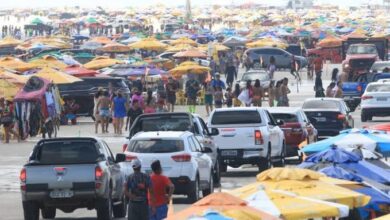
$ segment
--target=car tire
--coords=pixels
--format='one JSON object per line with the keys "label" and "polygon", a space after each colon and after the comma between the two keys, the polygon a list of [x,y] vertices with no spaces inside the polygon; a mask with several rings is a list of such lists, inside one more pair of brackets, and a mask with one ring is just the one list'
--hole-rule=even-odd
{"label": "car tire", "polygon": [[271,145],[269,144],[268,150],[267,154],[265,158],[260,158],[258,166],[259,172],[262,172],[272,167],[271,149]]}
{"label": "car tire", "polygon": [[37,203],[33,201],[23,201],[23,202],[24,220],[39,220],[39,207]]}
{"label": "car tire", "polygon": [[221,180],[221,173],[220,166],[218,162],[216,162],[215,168],[212,170],[214,171],[213,176],[213,181],[215,185],[216,186],[220,186]]}
{"label": "car tire", "polygon": [[283,140],[283,144],[281,153],[278,161],[274,163],[274,166],[277,167],[284,167],[286,163],[285,159],[286,155],[286,145],[284,141]]}
{"label": "car tire", "polygon": [[54,219],[56,215],[56,208],[52,207],[46,207],[42,209],[41,210],[41,214],[44,219]]}
{"label": "car tire", "polygon": [[109,197],[107,198],[102,198],[98,199],[96,206],[97,216],[97,220],[111,220],[112,218],[112,205],[111,190],[109,193]]}
{"label": "car tire", "polygon": [[122,200],[120,204],[116,205],[113,205],[113,212],[114,218],[122,218],[126,216],[127,208],[127,203],[125,195],[123,195],[121,200]]}
{"label": "car tire", "polygon": [[220,170],[220,172],[224,172],[223,173],[227,172],[227,164],[221,163],[219,164]]}
{"label": "car tire", "polygon": [[190,193],[186,196],[188,196],[188,201],[189,203],[193,203],[199,200],[200,198],[200,184],[198,176],[197,176],[195,180],[195,182],[193,188],[192,188]]}
{"label": "car tire", "polygon": [[204,198],[205,197],[209,195],[214,192],[214,181],[212,173],[210,175],[210,179],[208,188],[203,190],[202,193]]}
{"label": "car tire", "polygon": [[363,122],[367,122],[367,118],[366,113],[365,115],[362,111],[361,116],[361,121]]}

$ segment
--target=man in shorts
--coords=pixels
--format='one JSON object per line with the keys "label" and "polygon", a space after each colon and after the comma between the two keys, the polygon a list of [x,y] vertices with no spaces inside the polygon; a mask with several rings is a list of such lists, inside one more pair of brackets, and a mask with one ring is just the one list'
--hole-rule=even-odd
{"label": "man in shorts", "polygon": [[110,116],[110,110],[111,100],[109,96],[109,92],[108,91],[104,91],[102,96],[100,96],[97,102],[97,110],[102,122],[102,132],[104,133],[108,133],[108,127]]}
{"label": "man in shorts", "polygon": [[168,112],[174,112],[174,106],[176,102],[176,93],[178,89],[178,84],[171,76],[168,78],[168,82],[166,85],[167,103],[168,108]]}

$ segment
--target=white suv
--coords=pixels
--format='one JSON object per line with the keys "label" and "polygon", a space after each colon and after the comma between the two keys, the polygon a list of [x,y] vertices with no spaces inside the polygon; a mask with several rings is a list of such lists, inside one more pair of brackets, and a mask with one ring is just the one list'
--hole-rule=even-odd
{"label": "white suv", "polygon": [[151,165],[154,160],[160,160],[163,170],[163,174],[169,177],[172,182],[175,186],[175,194],[186,194],[191,202],[197,201],[200,197],[201,191],[204,197],[214,191],[213,172],[213,166],[211,158],[206,154],[212,151],[210,148],[202,146],[197,139],[192,133],[187,131],[183,132],[162,131],[160,132],[140,132],[132,137],[124,153],[126,156],[126,161],[131,161],[137,158],[142,162],[142,171],[146,173],[151,173]]}
{"label": "white suv", "polygon": [[364,122],[368,120],[372,120],[372,116],[390,116],[390,82],[384,81],[380,82],[374,82],[368,84],[364,93],[361,98],[361,121]]}

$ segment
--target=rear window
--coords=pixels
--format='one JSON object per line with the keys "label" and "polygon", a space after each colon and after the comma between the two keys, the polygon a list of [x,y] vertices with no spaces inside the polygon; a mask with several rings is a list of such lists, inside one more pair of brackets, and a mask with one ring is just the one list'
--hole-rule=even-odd
{"label": "rear window", "polygon": [[271,113],[271,114],[275,120],[282,120],[287,123],[292,122],[299,122],[297,116],[295,114],[279,113]]}
{"label": "rear window", "polygon": [[63,142],[54,142],[44,143],[39,149],[37,153],[36,159],[38,160],[39,164],[74,164],[95,163],[99,155],[96,147],[94,142],[88,141],[80,141],[76,142],[72,141],[65,141]]}
{"label": "rear window", "polygon": [[367,88],[367,92],[390,92],[390,84],[379,84],[375,85],[369,85]]}
{"label": "rear window", "polygon": [[159,115],[161,116],[149,116],[140,118],[137,122],[137,123],[132,129],[131,133],[134,134],[141,131],[190,131],[191,129],[191,124],[190,119],[189,117],[184,115],[176,116],[165,116]]}
{"label": "rear window", "polygon": [[339,103],[335,101],[327,100],[312,100],[314,101],[310,101],[304,102],[304,103],[302,108],[307,109],[340,109]]}
{"label": "rear window", "polygon": [[106,79],[102,78],[103,79],[96,78],[90,79],[92,78],[80,78],[84,81],[75,82],[70,84],[59,84],[58,86],[60,91],[79,90],[88,90],[92,88],[96,88],[100,87],[107,88],[110,82],[112,83],[113,87],[118,88],[127,88],[127,86],[123,80],[121,79],[109,79],[111,78]]}
{"label": "rear window", "polygon": [[184,149],[184,142],[181,140],[168,140],[156,139],[152,139],[150,140],[139,140],[133,141],[128,149],[129,152],[140,153],[169,153],[183,151]]}
{"label": "rear window", "polygon": [[258,111],[224,111],[222,112],[216,112],[213,114],[211,124],[215,125],[232,124],[256,124],[261,123],[261,119],[260,115]]}

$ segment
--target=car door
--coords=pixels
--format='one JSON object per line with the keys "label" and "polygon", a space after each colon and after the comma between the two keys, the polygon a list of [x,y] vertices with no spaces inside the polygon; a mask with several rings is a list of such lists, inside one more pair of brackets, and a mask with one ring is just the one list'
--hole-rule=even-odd
{"label": "car door", "polygon": [[106,142],[102,141],[102,148],[107,159],[107,164],[109,171],[110,169],[111,178],[113,186],[113,197],[115,198],[119,198],[122,194],[122,188],[125,179],[124,174],[122,174],[121,166],[119,164],[115,163],[115,158],[112,153]]}
{"label": "car door", "polygon": [[194,149],[193,154],[196,159],[198,163],[199,175],[201,181],[208,181],[210,173],[209,168],[209,162],[207,159],[208,156],[206,154],[202,153],[202,149],[201,145],[197,139],[195,137],[191,136],[190,138],[192,142]]}
{"label": "car door", "polygon": [[268,111],[264,111],[265,117],[266,117],[268,122],[267,124],[270,134],[270,138],[272,150],[271,152],[273,157],[274,156],[280,155],[281,151],[281,147],[282,143],[279,141],[281,140],[280,135],[280,129],[276,124],[276,123],[271,115]]}
{"label": "car door", "polygon": [[216,146],[212,136],[210,136],[208,129],[205,122],[204,122],[202,118],[198,117],[197,118],[197,122],[199,125],[202,131],[203,135],[203,141],[200,141],[200,139],[198,139],[204,147],[208,147],[212,149],[213,152],[211,153],[207,153],[213,161],[214,163],[217,157],[217,146]]}
{"label": "car door", "polygon": [[285,51],[279,49],[275,49],[275,51],[276,57],[275,57],[278,63],[279,66],[280,64],[280,67],[287,68],[291,67],[290,66],[290,61],[291,59],[290,54]]}

